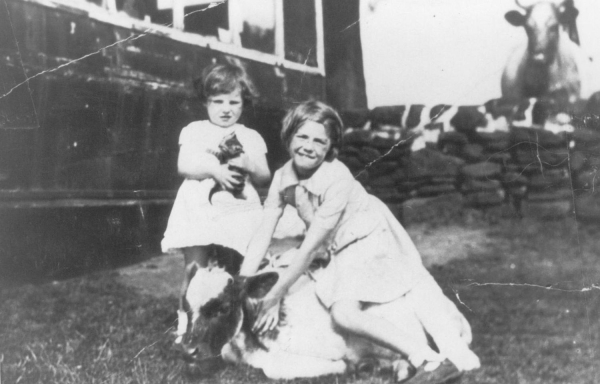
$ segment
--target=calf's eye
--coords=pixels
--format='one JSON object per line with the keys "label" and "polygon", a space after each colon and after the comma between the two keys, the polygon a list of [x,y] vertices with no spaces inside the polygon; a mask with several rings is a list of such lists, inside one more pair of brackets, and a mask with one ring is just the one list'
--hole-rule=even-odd
{"label": "calf's eye", "polygon": [[231,309],[229,305],[222,305],[218,310],[218,315],[224,316],[229,314]]}

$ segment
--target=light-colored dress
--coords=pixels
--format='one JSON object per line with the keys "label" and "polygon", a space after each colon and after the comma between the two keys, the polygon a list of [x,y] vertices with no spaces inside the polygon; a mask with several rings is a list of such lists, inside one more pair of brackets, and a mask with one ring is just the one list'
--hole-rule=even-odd
{"label": "light-colored dress", "polygon": [[[255,229],[262,218],[262,206],[257,192],[250,182],[245,183],[245,199],[237,199],[227,192],[220,192],[213,195],[211,204],[208,199],[209,194],[216,182],[211,178],[197,180],[185,178],[178,191],[161,245],[163,252],[175,251],[181,248],[214,244],[226,246],[244,254]],[[218,151],[218,146],[224,136],[234,131],[250,161],[256,161],[267,153],[266,145],[259,133],[238,123],[226,129],[205,121],[196,121],[183,128],[180,135],[179,144],[192,146],[199,151],[211,153]]]}
{"label": "light-colored dress", "polygon": [[471,338],[470,326],[456,307],[443,293],[440,287],[423,265],[419,252],[405,230],[385,205],[374,196],[368,194],[360,183],[356,181],[346,166],[337,160],[324,162],[310,178],[299,181],[291,160],[276,172],[265,205],[265,209],[280,209],[289,204],[296,207],[299,215],[309,229],[315,225],[332,231],[324,246],[330,257],[330,262],[322,271],[313,275],[316,280],[316,292],[323,305],[328,308],[338,301],[347,300],[371,303],[384,303],[399,299],[399,303],[411,309],[442,353],[455,363],[477,357],[468,348]]}
{"label": "light-colored dress", "polygon": [[283,207],[287,204],[294,206],[307,227],[316,226],[333,231],[324,247],[331,256],[329,264],[319,276],[317,283],[317,294],[327,308],[337,301],[347,299],[378,303],[391,301],[403,295],[429,274],[423,265],[419,253],[404,229],[385,205],[375,197],[367,193],[360,183],[356,181],[346,166],[337,160],[324,162],[309,179],[299,180],[290,161],[275,173],[265,205],[265,209]]}

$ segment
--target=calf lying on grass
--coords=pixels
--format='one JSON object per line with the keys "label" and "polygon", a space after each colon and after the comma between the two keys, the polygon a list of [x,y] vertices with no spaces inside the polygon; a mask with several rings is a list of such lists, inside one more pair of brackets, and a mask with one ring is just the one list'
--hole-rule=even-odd
{"label": "calf lying on grass", "polygon": [[[322,305],[316,296],[313,276],[304,275],[290,289],[281,306],[280,322],[274,330],[261,335],[251,331],[255,318],[257,300],[265,296],[278,279],[282,267],[265,269],[258,274],[249,278],[234,277],[221,268],[200,268],[195,265],[188,270],[190,284],[183,298],[184,310],[180,310],[176,344],[180,345],[190,361],[189,367],[198,374],[204,375],[214,373],[222,361],[247,364],[264,372],[267,377],[274,379],[287,379],[345,373],[350,370],[371,371],[376,367],[393,371],[396,380],[400,381],[411,377],[410,365],[403,357],[360,338],[342,334],[335,329],[328,311]],[[402,297],[389,303],[369,305],[365,310],[392,322],[424,342],[428,339],[422,326]],[[471,330],[467,320],[448,299],[448,304],[455,314],[452,325],[460,329],[461,337],[469,344],[471,340]]]}

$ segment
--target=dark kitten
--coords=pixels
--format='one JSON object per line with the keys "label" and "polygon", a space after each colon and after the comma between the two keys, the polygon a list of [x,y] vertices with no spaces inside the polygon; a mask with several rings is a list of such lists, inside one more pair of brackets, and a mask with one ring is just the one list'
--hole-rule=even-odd
{"label": "dark kitten", "polygon": [[[219,160],[222,165],[237,157],[242,153],[244,153],[243,147],[234,132],[224,136],[218,146],[218,151],[214,154]],[[240,186],[231,192],[235,198],[241,199],[245,199],[244,191],[245,181]],[[211,190],[209,194],[209,201],[212,205],[211,201],[213,194],[224,189],[217,183]],[[234,170],[242,174],[242,180],[245,179],[245,172],[241,169],[233,165],[229,165],[229,170]]]}
{"label": "dark kitten", "polygon": [[231,133],[223,137],[221,141],[218,146],[219,151],[215,154],[220,161],[222,165],[223,164],[234,158],[238,156],[242,153],[244,153],[243,147],[236,135],[235,132],[231,132]]}

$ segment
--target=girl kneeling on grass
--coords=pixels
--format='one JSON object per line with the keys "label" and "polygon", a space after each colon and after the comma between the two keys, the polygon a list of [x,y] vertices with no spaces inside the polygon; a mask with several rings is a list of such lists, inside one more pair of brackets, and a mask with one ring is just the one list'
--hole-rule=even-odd
{"label": "girl kneeling on grass", "polygon": [[[289,111],[283,121],[282,139],[292,159],[275,173],[264,208],[263,221],[250,242],[241,271],[241,275],[251,275],[257,272],[286,204],[294,205],[308,229],[297,254],[286,271],[263,300],[254,330],[261,331],[271,330],[277,325],[280,302],[289,288],[308,269],[316,250],[326,248],[331,256],[330,262],[317,280],[316,290],[319,298],[330,311],[334,323],[339,327],[406,356],[423,382],[429,382],[427,376],[435,373],[439,378],[441,370],[466,371],[480,367],[479,359],[469,348],[452,321],[452,314],[447,310],[449,301],[422,263],[420,255],[405,230],[381,201],[366,192],[360,183],[356,181],[346,166],[336,159],[341,143],[343,123],[334,109],[318,101],[307,101]],[[392,301],[404,295],[417,317],[440,350],[439,354],[387,320],[366,313],[362,309],[364,303],[383,303]],[[442,367],[427,373],[422,367],[435,365],[443,361]]]}

